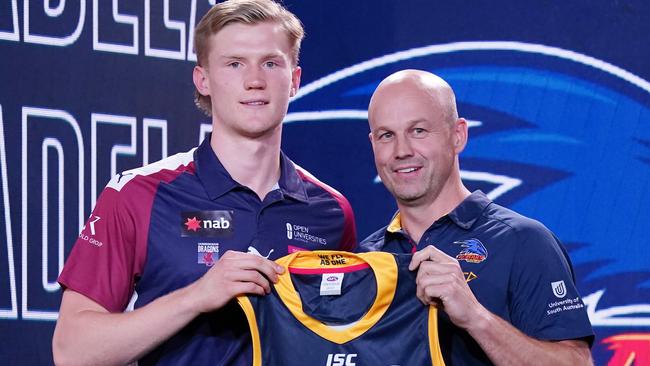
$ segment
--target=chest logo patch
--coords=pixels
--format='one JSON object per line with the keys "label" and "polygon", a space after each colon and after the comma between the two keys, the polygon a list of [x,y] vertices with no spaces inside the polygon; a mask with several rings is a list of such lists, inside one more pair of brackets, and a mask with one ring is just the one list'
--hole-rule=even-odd
{"label": "chest logo patch", "polygon": [[267,255],[262,255],[255,247],[251,246],[249,246],[247,250],[247,253],[252,254],[268,259],[273,252],[274,252],[274,249],[271,249],[268,253]]}
{"label": "chest logo patch", "polygon": [[234,232],[234,224],[232,216],[232,211],[222,210],[215,210],[211,211],[199,211],[181,212],[180,216],[181,220],[180,230],[183,237],[224,237],[231,236]]}
{"label": "chest logo patch", "polygon": [[306,226],[287,222],[285,225],[286,231],[286,235],[289,240],[300,241],[304,243],[311,244],[318,244],[324,246],[328,244],[327,239],[316,235],[312,232],[310,234],[310,228]]}
{"label": "chest logo patch", "polygon": [[456,259],[460,261],[463,260],[469,263],[481,263],[487,258],[488,254],[486,247],[477,239],[473,238],[468,240],[456,241],[455,240],[454,244],[461,245],[462,249],[456,257]]}
{"label": "chest logo patch", "polygon": [[207,265],[205,266],[211,267],[219,258],[219,243],[197,243],[197,263]]}

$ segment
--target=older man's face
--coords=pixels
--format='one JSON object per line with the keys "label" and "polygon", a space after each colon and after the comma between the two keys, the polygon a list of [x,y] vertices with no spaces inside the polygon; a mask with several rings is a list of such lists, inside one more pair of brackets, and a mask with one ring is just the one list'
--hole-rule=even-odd
{"label": "older man's face", "polygon": [[369,108],[370,136],[378,174],[387,188],[401,204],[413,206],[432,202],[440,193],[448,181],[453,170],[457,152],[457,137],[438,98],[408,83],[396,83],[385,87],[377,91]]}

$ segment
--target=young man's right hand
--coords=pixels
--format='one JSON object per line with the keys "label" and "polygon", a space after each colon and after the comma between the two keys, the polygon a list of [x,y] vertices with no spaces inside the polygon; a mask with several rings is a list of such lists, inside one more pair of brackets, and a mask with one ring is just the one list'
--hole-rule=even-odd
{"label": "young man's right hand", "polygon": [[198,280],[190,286],[192,296],[200,312],[208,312],[222,307],[229,301],[240,294],[249,294],[264,295],[271,292],[271,283],[278,282],[278,275],[284,272],[284,268],[271,260],[253,254],[234,251],[227,251],[213,266],[213,267]]}

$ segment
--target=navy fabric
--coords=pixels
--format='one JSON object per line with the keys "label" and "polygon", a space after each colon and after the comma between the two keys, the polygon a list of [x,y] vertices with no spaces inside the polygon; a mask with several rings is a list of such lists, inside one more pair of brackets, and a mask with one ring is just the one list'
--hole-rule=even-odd
{"label": "navy fabric", "polygon": [[[329,324],[349,324],[361,318],[371,306],[376,296],[377,290],[373,273],[370,268],[346,273],[341,290],[346,296],[322,296],[319,291],[323,275],[313,274],[291,274],[291,278],[296,288],[300,289],[299,294],[302,304],[302,311],[313,317]],[[357,286],[364,290],[352,289]]]}
{"label": "navy fabric", "polygon": [[[582,300],[576,289],[572,266],[566,251],[554,234],[540,223],[494,203],[481,192],[476,190],[455,209],[432,224],[424,233],[417,244],[402,230],[388,230],[388,226],[381,229],[371,235],[360,244],[358,251],[384,251],[396,253],[408,253],[432,245],[458,260],[472,291],[480,303],[490,311],[504,319],[529,336],[545,340],[559,340],[585,338],[589,342],[593,342],[593,332]],[[463,330],[452,324],[445,313],[441,311],[439,324],[441,348],[447,364],[491,364],[475,341]]]}
{"label": "navy fabric", "polygon": [[[259,332],[261,355],[261,364],[265,366],[344,365],[388,365],[431,366],[434,358],[429,348],[428,337],[428,325],[429,307],[422,304],[415,295],[415,273],[407,270],[412,255],[394,255],[397,268],[397,283],[394,297],[387,310],[379,320],[365,332],[356,338],[340,344],[327,340],[303,324],[294,317],[274,288],[269,296],[248,296],[254,310]],[[305,297],[304,292],[317,292],[320,281],[304,280],[295,280],[300,277],[313,277],[313,275],[291,274],[292,281],[303,303],[303,308],[320,309],[309,316],[324,322],[333,318],[338,322],[349,319],[348,315],[354,313],[358,314],[358,305],[353,301],[340,300],[338,306],[328,307],[332,296]],[[339,298],[351,297],[357,299],[365,298],[360,304],[365,304],[373,301],[376,294],[375,276],[365,270],[362,275],[356,276],[346,273],[343,282],[343,289]],[[433,335],[438,330],[433,329]],[[304,304],[307,300],[311,304]]]}

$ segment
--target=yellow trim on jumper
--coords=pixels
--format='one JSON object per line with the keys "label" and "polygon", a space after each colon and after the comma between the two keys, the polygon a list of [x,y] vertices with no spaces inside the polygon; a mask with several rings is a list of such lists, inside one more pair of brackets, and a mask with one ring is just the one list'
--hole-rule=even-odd
{"label": "yellow trim on jumper", "polygon": [[246,316],[251,334],[253,350],[253,366],[261,366],[261,357],[262,359],[259,331],[257,324],[256,317],[255,313],[249,298],[244,295],[237,296],[237,301],[244,312]]}
{"label": "yellow trim on jumper", "polygon": [[387,231],[393,233],[398,232],[402,229],[400,212],[397,212],[389,224],[387,228]]}
{"label": "yellow trim on jumper", "polygon": [[437,308],[431,305],[430,304],[428,314],[428,327],[427,332],[428,334],[429,348],[431,356],[432,366],[445,366],[444,359],[443,359],[439,342],[438,334],[439,328],[438,330],[437,317],[438,319]]}
{"label": "yellow trim on jumper", "polygon": [[[288,270],[279,276],[279,281],[274,286],[281,299],[295,318],[314,333],[331,342],[341,344],[348,342],[362,335],[378,322],[386,312],[394,297],[397,281],[397,266],[393,255],[389,253],[377,252],[356,254],[347,252],[331,251],[299,251],[276,260],[276,262],[286,268],[307,269],[322,269],[341,268],[366,263],[370,266],[374,273],[377,287],[377,295],[368,312],[355,323],[343,330],[336,330],[311,317],[303,312],[301,300],[294,287]],[[335,264],[328,265],[323,259],[335,259]]]}

